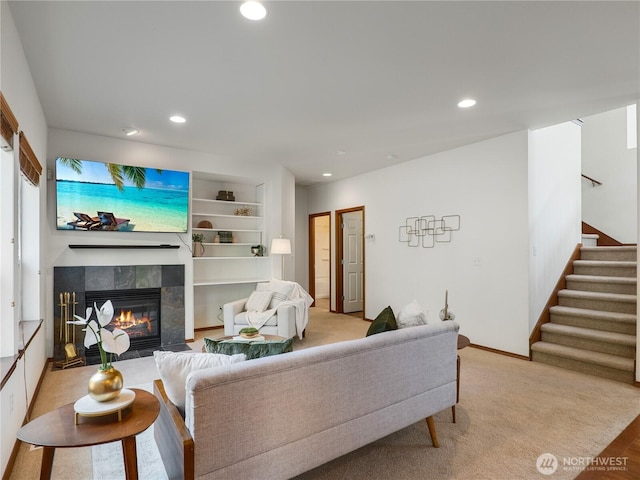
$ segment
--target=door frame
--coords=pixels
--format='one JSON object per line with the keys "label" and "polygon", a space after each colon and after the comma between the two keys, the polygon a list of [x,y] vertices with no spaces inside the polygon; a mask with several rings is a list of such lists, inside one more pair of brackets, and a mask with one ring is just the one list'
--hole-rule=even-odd
{"label": "door frame", "polygon": [[[315,306],[315,253],[316,248],[315,239],[316,234],[315,229],[315,219],[318,217],[329,216],[329,258],[331,258],[331,242],[332,228],[330,218],[331,220],[331,211],[310,214],[308,218],[308,253],[309,293],[313,299],[311,306]],[[329,262],[329,266],[330,270],[329,275],[329,305],[331,299],[331,290],[332,286],[331,277],[331,262]],[[328,309],[331,310],[331,304]]]}
{"label": "door frame", "polygon": [[335,225],[336,237],[335,241],[336,251],[335,259],[336,285],[335,297],[336,301],[336,313],[344,313],[344,303],[343,299],[344,295],[343,266],[341,261],[344,253],[343,248],[343,230],[341,226],[343,223],[343,214],[352,212],[361,211],[362,217],[362,224],[363,238],[361,248],[362,248],[363,264],[362,266],[363,270],[362,290],[363,300],[363,320],[365,317],[365,307],[366,303],[365,286],[365,264],[365,244],[364,240],[365,224],[365,206],[359,206],[335,211]]}

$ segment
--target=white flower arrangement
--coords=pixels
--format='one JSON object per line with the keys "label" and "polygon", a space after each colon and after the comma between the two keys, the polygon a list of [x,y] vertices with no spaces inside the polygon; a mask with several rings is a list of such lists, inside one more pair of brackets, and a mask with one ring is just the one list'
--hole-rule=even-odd
{"label": "white flower arrangement", "polygon": [[[74,317],[78,320],[67,322],[76,325],[84,325],[83,331],[86,331],[84,342],[85,349],[97,344],[98,345],[101,361],[100,370],[107,370],[112,368],[112,360],[113,354],[119,355],[127,351],[130,346],[130,340],[128,335],[125,331],[116,328],[112,332],[104,328],[113,320],[114,309],[111,301],[107,300],[99,310],[95,302],[93,307],[87,307],[85,319],[75,314]],[[98,322],[90,319],[93,308],[95,309]],[[111,354],[107,359],[107,353]]]}

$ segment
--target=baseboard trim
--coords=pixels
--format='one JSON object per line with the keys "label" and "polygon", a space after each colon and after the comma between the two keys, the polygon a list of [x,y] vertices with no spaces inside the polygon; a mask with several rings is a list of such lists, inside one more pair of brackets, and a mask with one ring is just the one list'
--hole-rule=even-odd
{"label": "baseboard trim", "polygon": [[217,325],[213,326],[197,328],[194,329],[195,332],[199,332],[203,331],[220,329],[224,328],[224,325]]}
{"label": "baseboard trim", "polygon": [[527,356],[518,354],[488,347],[471,343],[469,346],[477,349],[486,351],[518,359],[523,360],[529,361],[531,359]]}

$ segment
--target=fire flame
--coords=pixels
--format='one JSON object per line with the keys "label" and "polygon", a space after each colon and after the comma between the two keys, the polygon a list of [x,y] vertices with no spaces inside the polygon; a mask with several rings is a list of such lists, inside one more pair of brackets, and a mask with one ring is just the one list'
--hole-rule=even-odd
{"label": "fire flame", "polygon": [[149,335],[152,331],[152,328],[150,318],[144,317],[137,319],[131,310],[127,311],[121,310],[120,315],[114,318],[116,327],[126,331],[126,330],[136,326],[146,324]]}

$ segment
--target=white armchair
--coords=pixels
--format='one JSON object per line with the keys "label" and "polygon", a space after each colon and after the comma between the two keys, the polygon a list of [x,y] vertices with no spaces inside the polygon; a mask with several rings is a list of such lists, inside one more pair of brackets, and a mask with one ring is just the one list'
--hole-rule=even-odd
{"label": "white armchair", "polygon": [[[296,315],[295,308],[292,304],[278,305],[276,314],[271,317],[260,329],[260,334],[266,334],[277,335],[286,338],[293,338],[296,334]],[[248,298],[244,298],[233,302],[228,303],[223,306],[224,334],[228,336],[238,335],[241,329],[249,326],[245,309],[245,305]]]}
{"label": "white armchair", "polygon": [[[297,335],[302,339],[308,322],[308,311],[313,299],[298,283],[274,279],[269,282],[257,284],[256,291],[249,297],[234,301],[223,305],[223,311],[224,331],[227,336],[237,335],[242,328],[253,326],[259,328],[260,334],[267,334],[276,335],[287,338],[291,338]],[[249,298],[258,299],[266,294],[265,302],[253,310],[249,316],[246,310],[246,304]],[[254,304],[253,299],[249,303]],[[256,312],[264,312],[257,315]],[[251,323],[249,317],[253,320]]]}

